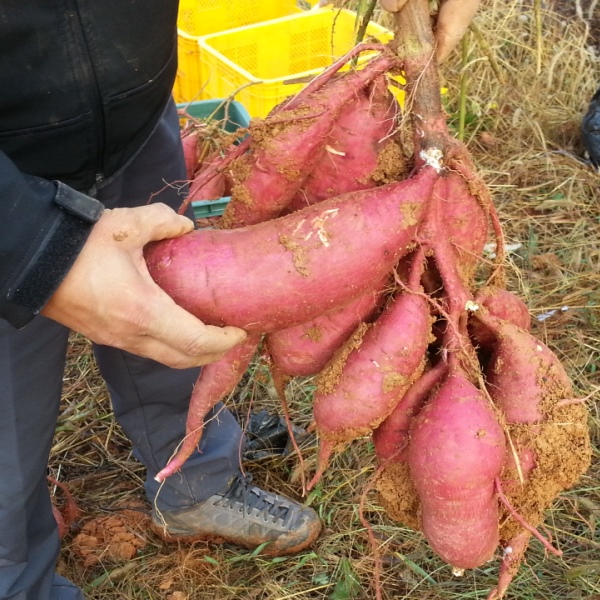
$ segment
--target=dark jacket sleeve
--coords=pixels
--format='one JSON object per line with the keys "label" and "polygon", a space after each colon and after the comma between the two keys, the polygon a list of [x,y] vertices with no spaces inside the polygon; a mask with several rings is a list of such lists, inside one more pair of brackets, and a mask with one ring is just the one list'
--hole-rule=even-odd
{"label": "dark jacket sleeve", "polygon": [[0,317],[19,328],[27,324],[43,307],[65,277],[87,239],[93,225],[99,219],[104,206],[96,200],[62,184],[23,174],[5,154],[0,151]]}

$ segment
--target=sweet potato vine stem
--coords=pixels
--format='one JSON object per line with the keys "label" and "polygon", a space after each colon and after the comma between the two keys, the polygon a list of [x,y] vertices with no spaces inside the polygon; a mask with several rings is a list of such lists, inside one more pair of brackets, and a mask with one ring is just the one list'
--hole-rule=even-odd
{"label": "sweet potato vine stem", "polygon": [[440,83],[435,56],[435,44],[430,21],[429,9],[427,0],[409,0],[403,9],[395,14],[395,41],[396,51],[403,61],[407,84],[406,85],[408,103],[413,119],[415,137],[416,157],[431,148],[437,148],[445,152],[449,142],[446,120],[442,109],[440,93]]}
{"label": "sweet potato vine stem", "polygon": [[358,511],[359,520],[365,529],[367,534],[373,555],[374,567],[374,588],[376,600],[382,600],[381,573],[382,575],[382,559],[380,551],[380,546],[375,536],[372,526],[365,516],[365,504],[368,495],[386,467],[404,451],[407,444],[405,443],[390,457],[382,461],[368,481],[360,496]]}

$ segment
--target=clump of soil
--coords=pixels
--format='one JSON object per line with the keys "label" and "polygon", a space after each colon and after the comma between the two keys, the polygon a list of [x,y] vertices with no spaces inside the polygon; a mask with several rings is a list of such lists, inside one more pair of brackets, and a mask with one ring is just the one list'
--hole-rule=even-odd
{"label": "clump of soil", "polygon": [[140,510],[132,509],[121,509],[118,513],[96,517],[86,522],[81,529],[80,533],[74,538],[71,546],[75,557],[86,567],[93,567],[101,563],[110,562],[121,562],[134,558],[139,550],[143,549],[148,543],[146,533],[149,529],[151,519],[141,506]]}

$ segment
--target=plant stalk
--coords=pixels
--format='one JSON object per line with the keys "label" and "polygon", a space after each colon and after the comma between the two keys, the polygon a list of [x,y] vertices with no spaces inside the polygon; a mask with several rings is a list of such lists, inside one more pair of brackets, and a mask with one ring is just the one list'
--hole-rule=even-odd
{"label": "plant stalk", "polygon": [[445,116],[442,109],[440,91],[440,81],[435,53],[435,44],[427,0],[409,0],[402,10],[395,14],[395,41],[396,51],[403,60],[406,79],[407,105],[413,119],[415,134],[416,155],[431,148],[445,149],[447,145],[448,133]]}
{"label": "plant stalk", "polygon": [[457,138],[464,143],[465,135],[465,130],[467,106],[468,84],[468,76],[466,67],[468,62],[469,45],[468,40],[468,34],[463,37],[461,49],[462,53],[460,83],[459,122]]}

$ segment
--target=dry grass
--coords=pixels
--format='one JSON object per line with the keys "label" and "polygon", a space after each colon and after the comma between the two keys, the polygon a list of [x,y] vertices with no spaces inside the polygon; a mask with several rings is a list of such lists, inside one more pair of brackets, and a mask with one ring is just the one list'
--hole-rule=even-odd
{"label": "dry grass", "polygon": [[[577,488],[562,494],[547,515],[545,531],[563,551],[563,557],[545,556],[540,544],[534,541],[507,597],[525,599],[600,598],[600,507],[599,414],[595,401],[600,385],[599,353],[600,349],[600,176],[580,160],[578,124],[600,80],[600,66],[588,49],[584,22],[568,21],[543,6],[541,36],[537,32],[533,3],[516,0],[489,0],[477,19],[477,33],[468,35],[464,46],[442,70],[449,92],[446,99],[451,125],[458,128],[461,85],[467,90],[463,134],[481,173],[493,193],[509,243],[521,246],[509,254],[510,287],[525,297],[534,317],[534,332],[558,353],[582,396],[591,395],[588,402],[595,450],[594,464]],[[373,598],[373,560],[366,533],[357,515],[357,502],[374,468],[370,443],[362,439],[337,457],[321,484],[308,500],[322,516],[326,530],[312,550],[284,559],[266,559],[231,547],[167,545],[143,529],[144,547],[131,558],[116,560],[103,555],[98,566],[84,568],[73,549],[73,533],[65,540],[59,570],[83,587],[91,599],[253,599],[257,600]],[[63,404],[51,461],[52,473],[69,484],[83,511],[80,526],[92,517],[109,514],[116,505],[133,505],[142,499],[143,470],[131,455],[129,443],[112,417],[106,391],[93,362],[87,342],[75,337],[72,343]],[[497,577],[498,561],[456,579],[428,547],[422,536],[388,520],[371,493],[366,501],[366,513],[380,542],[384,563],[382,586],[385,599],[429,599],[484,598]],[[278,410],[263,365],[258,366],[232,404],[244,420],[249,410]],[[247,466],[261,484],[298,497],[295,459],[273,459]],[[310,422],[310,380],[292,384],[292,411],[294,423],[305,426]],[[309,463],[314,459],[314,440],[302,450]]]}

